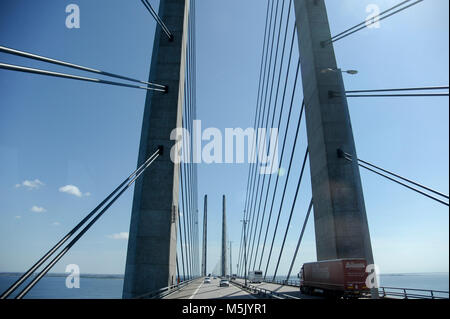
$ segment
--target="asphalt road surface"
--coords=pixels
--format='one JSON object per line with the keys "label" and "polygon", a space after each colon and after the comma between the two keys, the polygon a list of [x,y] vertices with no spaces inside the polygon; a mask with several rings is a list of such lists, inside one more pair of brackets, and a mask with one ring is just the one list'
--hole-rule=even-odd
{"label": "asphalt road surface", "polygon": [[220,279],[211,279],[211,283],[204,283],[204,278],[199,279],[194,281],[187,286],[165,297],[164,299],[255,299],[255,297],[249,293],[231,284],[229,287],[219,287]]}

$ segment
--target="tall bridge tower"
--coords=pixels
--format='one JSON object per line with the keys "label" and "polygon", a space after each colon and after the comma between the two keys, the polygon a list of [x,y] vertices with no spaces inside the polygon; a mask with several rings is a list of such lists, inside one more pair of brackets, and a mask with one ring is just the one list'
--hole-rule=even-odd
{"label": "tall bridge tower", "polygon": [[[324,0],[294,0],[297,32],[300,56],[301,72],[302,76],[310,160],[317,256],[318,260],[358,257],[365,257],[369,264],[373,264],[373,258],[371,244],[359,169],[356,161],[348,162],[338,157],[337,149],[342,149],[357,159],[353,134],[341,71],[337,67],[333,44],[324,44],[323,41],[331,38],[330,29]],[[330,91],[341,92],[341,97],[333,98],[329,96]]]}
{"label": "tall bridge tower", "polygon": [[159,15],[173,35],[173,39],[169,39],[159,27],[156,29],[150,73],[150,82],[168,84],[168,92],[164,94],[155,94],[149,92],[146,98],[138,161],[143,163],[159,145],[163,145],[164,153],[141,178],[136,182],[130,227],[123,294],[123,298],[133,298],[176,283],[177,214],[179,198],[179,173],[180,165],[173,162],[170,156],[171,149],[175,142],[170,140],[171,130],[182,126],[182,108],[184,95],[186,60],[186,43],[188,28],[189,0],[160,0]]}

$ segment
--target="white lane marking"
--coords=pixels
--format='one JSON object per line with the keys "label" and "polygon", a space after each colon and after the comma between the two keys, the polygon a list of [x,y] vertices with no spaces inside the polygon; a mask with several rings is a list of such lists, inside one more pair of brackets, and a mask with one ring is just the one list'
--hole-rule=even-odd
{"label": "white lane marking", "polygon": [[193,299],[199,290],[202,286],[203,285],[203,281],[196,290],[193,295],[189,297],[189,299]]}

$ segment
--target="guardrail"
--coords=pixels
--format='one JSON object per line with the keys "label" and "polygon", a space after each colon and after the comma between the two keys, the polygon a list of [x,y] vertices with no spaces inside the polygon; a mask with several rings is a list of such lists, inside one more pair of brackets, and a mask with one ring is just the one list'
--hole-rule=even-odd
{"label": "guardrail", "polygon": [[242,289],[249,291],[255,294],[261,295],[267,298],[282,299],[289,298],[289,296],[286,296],[276,292],[263,288],[250,285],[245,286],[245,285],[235,281],[231,281],[231,283],[236,285]]}
{"label": "guardrail", "polygon": [[134,299],[160,299],[165,297],[177,291],[192,282],[199,278],[192,278],[194,279],[183,281],[178,284],[162,288],[158,290],[153,291],[137,297]]}
{"label": "guardrail", "polygon": [[296,287],[300,287],[299,281],[287,280],[288,281],[284,280],[276,280],[271,283],[273,283],[283,285]]}
{"label": "guardrail", "polygon": [[447,291],[419,289],[405,288],[387,287],[379,287],[379,294],[380,298],[385,298],[390,297],[406,299],[449,299],[449,292]]}
{"label": "guardrail", "polygon": [[[432,290],[422,289],[407,288],[389,287],[379,287],[379,297],[382,298],[390,298],[388,297],[407,299],[449,299],[449,291]],[[289,286],[299,287],[300,285],[298,281],[288,280],[276,280],[271,283]]]}

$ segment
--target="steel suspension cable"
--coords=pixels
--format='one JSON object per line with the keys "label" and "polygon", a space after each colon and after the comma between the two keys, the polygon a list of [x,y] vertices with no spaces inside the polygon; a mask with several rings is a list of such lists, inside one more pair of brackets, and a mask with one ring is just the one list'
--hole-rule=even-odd
{"label": "steel suspension cable", "polygon": [[364,94],[366,95],[360,94],[356,94],[346,95],[346,97],[351,98],[359,98],[380,97],[429,97],[448,97],[450,93],[430,93],[428,94],[424,93],[422,94]]}
{"label": "steel suspension cable", "polygon": [[[286,26],[284,36],[283,46],[282,51],[280,65],[280,69],[278,77],[276,93],[275,94],[274,111],[273,111],[271,127],[273,127],[277,108],[278,100],[279,88],[280,90],[281,77],[283,68],[285,51],[287,39],[288,30],[289,26],[292,1],[289,1],[289,6],[287,16]],[[272,175],[274,174],[270,174],[266,192],[265,201],[264,207],[262,212],[262,216],[256,249],[253,267],[251,267],[252,262],[250,257],[250,267],[254,269],[256,265],[256,263],[261,236],[263,226],[265,217],[265,213],[268,195],[271,183]],[[280,109],[278,124],[278,129],[280,126],[284,107],[284,103],[282,103]],[[273,168],[275,153],[271,161],[271,172]],[[290,54],[290,58],[292,56],[292,52],[294,40],[292,42]],[[277,130],[276,139],[278,141],[279,132]],[[290,59],[287,68],[289,73],[290,63]],[[281,29],[281,20],[280,22],[280,31]],[[255,239],[256,237],[256,231],[255,233]],[[258,210],[261,208],[259,206]],[[262,199],[262,192],[261,197]],[[295,36],[295,30],[294,32]],[[253,252],[253,246],[252,249]]]}
{"label": "steel suspension cable", "polygon": [[[190,148],[188,144],[187,136],[184,136],[184,158],[183,165],[185,174],[184,177],[186,204],[186,212],[185,210],[187,220],[188,240],[189,246],[188,244],[189,256],[189,262],[191,273],[191,277],[192,279],[194,274],[193,255],[193,240],[192,217],[191,202],[189,176],[190,178],[189,171],[189,165],[187,164],[188,160],[187,153]],[[188,130],[189,102],[189,98],[187,94],[186,108],[185,127]]]}
{"label": "steel suspension cable", "polygon": [[[191,0],[190,15],[189,24],[190,22],[189,38],[189,73],[190,95],[190,112],[189,131],[191,132],[190,136],[190,145],[194,144],[193,143],[193,135],[192,137],[195,107],[194,102],[195,91],[194,82],[195,75],[194,64],[194,44],[193,40],[194,36],[194,9],[193,0]],[[193,215],[193,233],[194,237],[193,241],[194,245],[193,248],[195,273],[197,277],[198,275],[198,218],[196,202],[195,195],[195,170],[193,160],[193,154],[191,149],[189,153],[190,157],[189,161],[190,175],[190,188],[191,204],[191,208]]]}
{"label": "steel suspension cable", "polygon": [[83,229],[79,232],[77,236],[66,245],[34,279],[16,296],[16,299],[20,299],[24,297],[40,280],[71,248],[92,226],[112,205],[128,188],[132,186],[135,182],[146,170],[159,156],[162,153],[160,148],[157,155],[153,157],[153,159],[147,163],[141,171],[137,173],[132,180],[128,182],[124,188],[109,202],[106,205]]}
{"label": "steel suspension cable", "polygon": [[409,186],[392,178],[391,178],[388,176],[378,172],[362,164],[357,164],[361,167],[365,168],[365,169],[375,173],[390,180],[407,188],[425,196],[438,202],[446,206],[449,206],[449,203],[447,203],[439,199],[425,193],[419,190]]}
{"label": "steel suspension cable", "polygon": [[313,200],[311,199],[307,213],[303,224],[302,228],[297,245],[293,256],[292,260],[286,279],[287,282],[289,279],[294,265],[298,252],[306,227],[311,211],[313,207]]}
{"label": "steel suspension cable", "polygon": [[290,225],[297,200],[301,184],[303,177],[307,159],[308,157],[309,152],[308,147],[305,152],[305,154],[298,183],[294,198],[289,217],[284,236],[282,244],[277,262],[272,281],[275,281],[280,262],[283,252],[287,236],[290,226]]}
{"label": "steel suspension cable", "polygon": [[[192,277],[192,271],[190,247],[191,246],[190,239],[189,216],[188,197],[187,192],[186,169],[186,151],[187,147],[186,138],[183,133],[182,139],[183,155],[183,160],[180,164],[180,181],[182,189],[183,216],[184,218],[185,246],[186,260],[189,278],[190,280]],[[184,122],[183,127],[186,127],[186,114],[184,113],[182,117],[182,121]],[[184,94],[184,105],[186,108],[187,102],[187,94]],[[187,84],[185,82],[185,93],[186,91]]]}
{"label": "steel suspension cable", "polygon": [[[370,167],[360,163],[356,164],[365,169],[383,177],[400,185],[405,187],[418,193],[442,204],[449,207],[449,203],[447,203],[437,198],[417,189],[397,180],[375,170],[371,168]],[[352,158],[346,156],[343,158],[350,162],[353,162]]]}
{"label": "steel suspension cable", "polygon": [[450,86],[436,86],[432,87],[424,87],[404,88],[400,88],[380,89],[373,89],[367,90],[369,89],[363,90],[353,90],[345,91],[345,93],[363,93],[382,92],[386,92],[407,91],[418,91],[439,90],[448,90]]}
{"label": "steel suspension cable", "polygon": [[241,247],[243,243],[243,230],[244,230],[242,226],[241,236],[240,243],[238,255],[238,261],[236,273],[237,274],[239,275],[240,273],[240,266],[239,262],[241,253]]}
{"label": "steel suspension cable", "polygon": [[[192,276],[196,272],[195,257],[195,237],[194,232],[195,232],[193,211],[192,182],[191,152],[191,141],[190,134],[185,137],[185,147],[184,151],[185,156],[183,164],[185,168],[186,197],[187,199],[188,225],[190,241],[189,249],[190,255],[190,266],[192,270]],[[190,9],[189,13],[188,30],[188,34],[186,48],[186,57],[185,92],[186,99],[185,104],[185,121],[184,128],[189,132],[191,132],[192,115],[192,91],[191,68],[192,56],[191,58],[192,22],[192,10]]]}
{"label": "steel suspension cable", "polygon": [[151,91],[167,92],[167,88],[158,88],[146,87],[135,85],[105,80],[87,77],[68,74],[39,69],[26,67],[22,66],[2,63],[0,63],[0,69],[3,69],[13,71],[42,75],[51,77],[55,77],[69,79],[102,84],[132,88],[141,89]]}
{"label": "steel suspension cable", "polygon": [[182,261],[183,273],[183,281],[185,281],[186,277],[186,272],[185,267],[183,247],[183,238],[182,229],[181,225],[182,221],[179,208],[177,209],[178,215],[178,225],[180,240],[180,248]]}
{"label": "steel suspension cable", "polygon": [[[271,73],[272,75],[271,85],[266,118],[264,126],[266,130],[266,134],[265,138],[267,137],[268,123],[271,112],[271,104],[273,92],[274,83],[275,79],[276,67],[278,58],[279,44],[280,42],[282,25],[284,9],[284,1],[282,1],[282,6],[280,18],[279,29],[277,39],[277,43],[275,51],[275,59],[273,68],[272,72],[269,71],[269,79]],[[249,260],[252,260],[254,246],[259,219],[260,213],[260,209],[265,180],[267,173],[263,174],[263,178],[261,192],[259,189],[259,185],[261,177],[261,172],[259,172],[258,177],[258,184],[256,192],[255,205],[254,209],[256,209],[256,204],[259,196],[259,202],[258,209],[254,212],[254,216],[256,213],[255,226],[251,231],[249,240],[253,242],[249,247],[249,252],[251,247],[250,257]],[[272,47],[270,59],[269,66],[271,66],[276,27],[277,22],[278,6],[278,1],[277,4],[276,17],[273,30]],[[267,105],[267,96],[269,85],[269,80],[266,87],[266,92],[264,102],[265,108]],[[270,151],[272,138],[270,138],[268,147]],[[261,148],[266,146],[265,140],[261,147]],[[274,109],[277,107],[274,105]]]}
{"label": "steel suspension cable", "polygon": [[[194,119],[198,118],[197,117],[197,100],[196,95],[197,89],[196,82],[196,58],[197,60],[196,53],[196,0],[193,0],[193,28],[192,37],[193,49],[192,47],[193,55],[193,90],[194,92],[193,97]],[[195,201],[194,201],[197,218],[197,261],[199,264],[199,248],[200,246],[198,241],[199,239],[198,235],[199,235],[198,211],[198,165],[196,162],[194,165],[194,197]],[[198,274],[200,274],[200,264],[198,267]],[[192,140],[194,135],[191,135]]]}
{"label": "steel suspension cable", "polygon": [[178,253],[176,256],[176,264],[177,280],[177,285],[179,280],[180,282],[180,273],[178,259]]}
{"label": "steel suspension cable", "polygon": [[[191,0],[191,29],[190,34],[191,56],[191,95],[192,93],[191,100],[192,105],[191,108],[191,116],[192,116],[190,124],[191,130],[190,139],[191,137],[191,146],[193,143],[193,122],[195,119],[195,114],[196,104],[195,106],[196,97],[195,99],[196,93],[195,80],[196,76],[195,65],[195,53],[194,55],[195,47],[194,39],[195,35],[195,7],[194,0]],[[199,276],[199,238],[198,215],[196,191],[196,173],[193,155],[193,151],[190,152],[191,158],[192,184],[193,207],[195,219],[195,251],[196,275]]]}
{"label": "steel suspension cable", "polygon": [[[270,0],[268,0],[267,3],[266,15],[265,24],[264,41],[262,49],[262,53],[258,88],[257,99],[256,103],[254,123],[253,127],[256,129],[259,122],[260,114],[259,104],[260,102],[260,95],[263,84],[263,73],[265,78],[265,71],[267,63],[267,54],[266,43],[268,48],[268,43],[269,41],[267,32],[269,28],[269,11],[271,17],[273,10],[273,1],[272,4],[272,10],[270,4]],[[251,154],[249,159],[250,163],[248,178],[246,198],[244,208],[244,220],[247,220],[249,208],[248,208],[250,201],[250,194],[252,193],[253,183],[253,170],[255,165],[257,164],[253,163],[254,159],[256,140],[256,136],[252,142],[251,149]],[[243,253],[239,259],[239,264],[243,265],[242,264],[242,258],[244,257]]]}
{"label": "steel suspension cable", "polygon": [[[291,170],[294,156],[297,144],[297,142],[299,135],[300,128],[304,111],[304,104],[303,102],[299,118],[296,132],[292,151],[288,169],[286,177],[286,180],[282,195],[282,196],[275,226],[271,245],[264,274],[264,279],[266,278],[267,274],[267,272],[271,257],[274,243],[277,232],[278,227],[284,201],[285,196],[289,180]],[[295,92],[294,91],[293,97],[295,96]],[[293,104],[293,99],[292,102]]]}
{"label": "steel suspension cable", "polygon": [[[280,167],[282,166],[286,144],[288,132],[289,128],[293,105],[293,100],[295,95],[300,67],[300,60],[298,60],[297,65],[297,69],[295,77],[293,93],[289,109],[288,116],[281,154]],[[267,225],[263,243],[259,265],[258,269],[261,269],[262,262],[264,255],[267,238],[274,205],[275,198],[277,190],[280,174],[277,174],[276,182],[274,187],[270,210],[267,222]],[[285,100],[290,67],[288,67],[288,71],[286,77],[284,89],[283,93],[282,104],[283,106]],[[294,26],[294,30],[292,39],[291,49],[288,66],[290,66],[291,62],[293,46],[296,30]],[[304,103],[302,103],[302,108],[304,107]]]}
{"label": "steel suspension cable", "polygon": [[[449,199],[449,195],[447,195],[441,192],[435,190],[431,188],[419,183],[392,172],[388,170],[382,168],[369,162],[365,161],[361,159],[357,159],[358,161],[391,175],[395,177],[403,180],[414,185],[447,199]],[[345,152],[343,152],[344,155],[351,159],[352,159],[352,155]]]}
{"label": "steel suspension cable", "polygon": [[149,0],[141,0],[141,1],[144,5],[146,8],[154,18],[158,24],[159,24],[163,31],[168,37],[170,41],[173,41],[174,37],[173,35],[156,12],[148,1]]}
{"label": "steel suspension cable", "polygon": [[186,263],[187,275],[190,280],[191,277],[191,272],[189,260],[188,245],[189,238],[186,223],[187,223],[186,219],[187,219],[186,213],[185,198],[184,192],[183,173],[183,168],[181,164],[180,169],[180,173],[181,193],[182,197],[183,213],[182,212],[183,218],[184,237],[185,239],[184,247],[186,258]]}
{"label": "steel suspension cable", "polygon": [[[262,115],[258,121],[257,128],[261,127],[264,121],[266,110],[266,103],[263,103],[263,96],[267,96],[267,89],[269,81],[270,75],[272,57],[274,40],[275,36],[275,28],[276,20],[274,24],[273,21],[273,11],[275,0],[272,0],[272,8],[270,20],[269,25],[269,30],[267,51],[263,85],[263,89],[260,102],[260,107],[263,106]],[[250,237],[253,229],[255,204],[257,195],[257,190],[259,187],[260,175],[258,175],[258,156],[255,155],[256,159],[254,167],[254,182],[250,204],[250,207],[248,211],[248,216],[250,228],[249,230],[248,237]],[[261,137],[258,133],[257,135],[256,140],[256,146],[259,150],[254,153],[259,153]],[[275,14],[275,20],[277,19],[279,0],[277,0],[277,4]],[[246,253],[248,257],[250,247],[247,247]],[[270,57],[267,61],[269,54],[269,48],[270,46]],[[271,45],[269,46],[269,43],[272,38]],[[272,29],[272,23],[273,25],[273,32]],[[267,65],[268,60],[269,62]]]}
{"label": "steel suspension cable", "polygon": [[[402,2],[384,11],[377,15],[372,18],[372,21],[380,21],[375,19],[377,19],[389,12],[413,0],[405,0],[407,1],[402,1]],[[367,19],[362,22],[330,38],[329,40],[333,40],[345,34],[354,30],[359,27],[363,26],[367,24],[368,20]]]}
{"label": "steel suspension cable", "polygon": [[84,71],[88,72],[102,75],[121,79],[152,86],[165,90],[167,87],[164,85],[139,80],[129,77],[99,70],[75,64],[38,55],[23,51],[18,50],[3,46],[0,46],[0,52],[27,58],[48,63],[67,67]]}
{"label": "steel suspension cable", "polygon": [[0,296],[0,299],[5,299],[9,296],[37,270],[41,266],[71,237],[98,211],[127,183],[132,180],[133,177],[144,169],[148,163],[162,153],[162,148],[160,148],[156,151],[143,163],[132,173],[112,192],[99,204],[71,230],[59,241],[40,259],[31,267],[12,285]]}
{"label": "steel suspension cable", "polygon": [[[253,256],[258,228],[259,218],[261,211],[261,207],[265,184],[267,174],[264,174],[263,179],[261,190],[258,192],[259,196],[259,202],[257,210],[258,214],[257,215],[255,227],[253,236],[250,236],[250,240],[252,241],[249,261],[251,267]],[[278,37],[276,50],[275,61],[273,68],[271,86],[269,100],[269,111],[270,113],[270,107],[272,102],[274,85],[277,65],[282,26],[283,19],[284,7],[285,3],[283,2],[278,32]],[[274,123],[277,107],[277,103],[280,84],[282,66],[283,60],[289,21],[290,12],[292,1],[289,1],[289,7],[287,15],[286,29],[284,39],[283,48],[280,67],[280,71],[278,79],[277,88],[275,96],[276,96],[272,115],[271,126],[272,129]],[[265,126],[267,131],[268,128],[269,112],[268,112]],[[271,147],[272,138],[269,141],[269,151]],[[261,220],[260,229],[260,233],[263,226],[263,222]],[[272,170],[274,157],[271,162],[271,172]],[[278,131],[276,134],[276,140],[278,140]],[[265,210],[261,214],[265,215]],[[270,178],[272,175],[270,173]]]}
{"label": "steel suspension cable", "polygon": [[[348,32],[346,33],[341,36],[334,36],[334,37],[322,42],[322,46],[336,42],[349,36],[359,31],[364,29],[369,26],[374,24],[385,19],[403,11],[407,9],[424,1],[425,0],[418,0],[413,3],[408,5],[389,14],[385,16],[381,17],[380,16],[378,20],[374,20],[370,22],[366,21],[358,25],[364,24],[365,25],[360,27],[355,30],[352,29],[356,28],[356,26],[350,29],[354,31]],[[398,8],[397,7],[402,4],[400,4],[394,7]],[[392,8],[388,10],[386,11],[391,11],[392,9]],[[410,2],[408,1],[403,1],[406,2]]]}
{"label": "steel suspension cable", "polygon": [[[195,277],[196,268],[195,270],[195,248],[194,237],[195,239],[194,230],[194,219],[192,205],[193,205],[192,192],[192,181],[191,158],[191,144],[190,133],[186,138],[186,153],[187,155],[185,165],[186,169],[187,193],[188,203],[190,238],[190,254],[191,258],[190,261],[192,269],[192,273]],[[189,12],[188,31],[186,50],[186,81],[187,89],[185,94],[187,94],[186,117],[185,127],[188,132],[191,132],[192,110],[192,92],[191,69],[191,27],[192,23],[191,14],[192,11]]]}
{"label": "steel suspension cable", "polygon": [[[189,15],[187,57],[187,61],[186,65],[188,90],[187,91],[188,95],[187,112],[187,128],[189,132],[193,131],[194,98],[195,94],[194,79],[195,79],[194,70],[194,44],[193,40],[195,32],[194,30],[195,16],[194,18],[195,8],[192,0]],[[187,178],[188,182],[190,219],[191,235],[192,236],[191,241],[192,245],[191,250],[193,259],[192,260],[192,266],[196,274],[198,273],[198,223],[197,208],[194,194],[195,184],[194,180],[195,178],[194,174],[193,155],[191,150],[192,142],[192,134],[189,134],[189,156],[187,166],[188,170],[188,174]]]}

